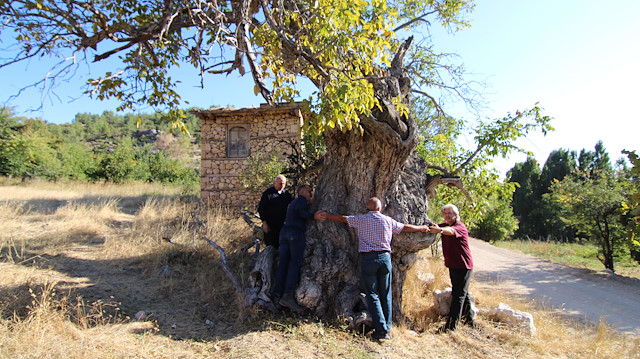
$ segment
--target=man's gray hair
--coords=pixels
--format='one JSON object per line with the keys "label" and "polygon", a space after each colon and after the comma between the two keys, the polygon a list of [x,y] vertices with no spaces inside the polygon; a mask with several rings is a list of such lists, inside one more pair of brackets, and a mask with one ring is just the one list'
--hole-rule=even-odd
{"label": "man's gray hair", "polygon": [[278,178],[281,178],[286,181],[286,177],[284,175],[280,174],[278,175],[274,178],[274,183],[276,182]]}
{"label": "man's gray hair", "polygon": [[452,210],[456,216],[456,220],[460,220],[460,215],[458,207],[453,204],[445,204],[441,209],[441,211],[443,211],[448,208]]}

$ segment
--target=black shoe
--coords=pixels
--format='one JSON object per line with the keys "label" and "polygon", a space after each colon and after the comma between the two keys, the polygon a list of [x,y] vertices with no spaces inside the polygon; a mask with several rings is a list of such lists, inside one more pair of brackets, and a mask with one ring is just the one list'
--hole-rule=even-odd
{"label": "black shoe", "polygon": [[279,302],[281,298],[281,295],[276,294],[272,294],[270,297],[272,303],[277,310],[281,310],[282,308]]}
{"label": "black shoe", "polygon": [[452,328],[450,325],[446,324],[443,324],[436,332],[436,334],[442,334],[447,333],[455,329],[456,328]]}
{"label": "black shoe", "polygon": [[288,308],[294,312],[298,314],[302,314],[304,310],[296,301],[296,299],[294,298],[292,293],[285,293],[279,301],[279,304],[284,307]]}
{"label": "black shoe", "polygon": [[477,323],[476,325],[475,321],[471,320],[465,320],[467,321],[463,321],[463,324],[468,326],[474,329],[478,328],[477,327]]}
{"label": "black shoe", "polygon": [[474,329],[477,328],[474,318],[475,317],[470,316],[466,316],[462,318],[462,323],[465,325],[467,325]]}
{"label": "black shoe", "polygon": [[376,340],[389,340],[390,338],[389,333],[386,331],[378,331],[376,329],[372,335],[372,338]]}

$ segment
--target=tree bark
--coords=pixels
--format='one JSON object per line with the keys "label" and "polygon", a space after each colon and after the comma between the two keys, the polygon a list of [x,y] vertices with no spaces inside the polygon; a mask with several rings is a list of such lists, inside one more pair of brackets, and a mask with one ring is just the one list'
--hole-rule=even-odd
{"label": "tree bark", "polygon": [[[410,40],[402,46],[384,77],[372,82],[382,109],[376,109],[369,117],[361,117],[362,134],[356,131],[342,132],[334,130],[324,133],[327,152],[315,192],[316,200],[312,206],[313,210],[321,209],[335,214],[352,215],[366,212],[366,201],[371,197],[375,196],[381,199],[384,207],[382,212],[401,222],[420,225],[428,223],[427,210],[425,163],[415,155],[408,161],[417,143],[417,128],[412,117],[403,116],[396,111],[391,99],[400,96],[408,107],[410,99],[410,84],[402,65],[402,61]],[[342,316],[352,319],[365,308],[361,293],[357,234],[344,224],[329,221],[321,222],[311,221],[308,226],[305,259],[296,296],[300,304],[313,310],[314,314],[320,317]],[[422,233],[403,233],[394,237],[392,242],[393,284],[393,307],[395,320],[401,318],[402,290],[407,271],[415,262],[416,252],[431,245],[436,237]]]}

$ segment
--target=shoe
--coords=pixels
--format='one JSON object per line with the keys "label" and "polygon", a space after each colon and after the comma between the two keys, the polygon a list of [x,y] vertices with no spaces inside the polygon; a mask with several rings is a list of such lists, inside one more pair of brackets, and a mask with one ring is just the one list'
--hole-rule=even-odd
{"label": "shoe", "polygon": [[465,325],[467,325],[475,329],[476,327],[475,319],[475,315],[463,315],[461,319],[462,319],[461,322]]}
{"label": "shoe", "polygon": [[386,331],[378,331],[376,329],[372,335],[372,338],[376,340],[389,340],[390,338],[389,333]]}
{"label": "shoe", "polygon": [[451,326],[447,324],[443,324],[436,332],[436,334],[442,334],[447,333],[455,329],[453,328],[451,328]]}
{"label": "shoe", "polygon": [[463,324],[469,326],[474,329],[477,329],[477,325],[474,320],[463,320]]}
{"label": "shoe", "polygon": [[279,302],[281,298],[281,295],[276,294],[272,294],[270,297],[272,303],[277,310],[281,310],[282,308]]}
{"label": "shoe", "polygon": [[282,306],[287,308],[298,314],[302,314],[304,310],[296,301],[296,299],[294,298],[292,293],[285,293],[279,301],[278,303]]}

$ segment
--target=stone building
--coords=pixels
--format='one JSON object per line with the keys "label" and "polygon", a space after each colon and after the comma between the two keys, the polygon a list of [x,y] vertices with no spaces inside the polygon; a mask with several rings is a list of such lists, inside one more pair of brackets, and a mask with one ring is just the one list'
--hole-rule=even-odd
{"label": "stone building", "polygon": [[285,156],[291,152],[292,148],[283,144],[279,140],[291,140],[299,142],[301,138],[301,129],[303,122],[302,103],[273,105],[263,105],[259,107],[235,109],[231,108],[217,108],[193,111],[201,120],[201,199],[210,204],[229,206],[256,206],[263,189],[253,191],[243,188],[241,176],[246,167],[250,156],[262,153],[268,154],[277,148]]}

